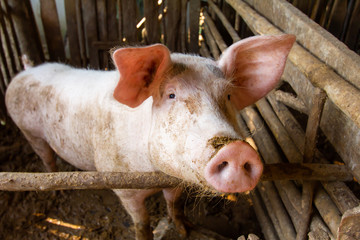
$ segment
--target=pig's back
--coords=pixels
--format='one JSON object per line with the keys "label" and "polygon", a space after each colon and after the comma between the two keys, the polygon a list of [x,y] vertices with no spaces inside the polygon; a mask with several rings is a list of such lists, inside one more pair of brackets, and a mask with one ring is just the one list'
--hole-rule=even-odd
{"label": "pig's back", "polygon": [[95,168],[93,160],[94,156],[94,150],[93,141],[94,135],[98,129],[102,129],[104,115],[113,108],[117,111],[122,108],[121,104],[115,102],[112,97],[112,92],[117,82],[118,77],[116,72],[110,72],[76,69],[60,64],[44,64],[25,71],[16,76],[12,81],[7,90],[6,97],[6,104],[10,115],[20,129],[34,136],[46,140],[53,149],[63,158],[79,168],[90,170],[94,170]]}

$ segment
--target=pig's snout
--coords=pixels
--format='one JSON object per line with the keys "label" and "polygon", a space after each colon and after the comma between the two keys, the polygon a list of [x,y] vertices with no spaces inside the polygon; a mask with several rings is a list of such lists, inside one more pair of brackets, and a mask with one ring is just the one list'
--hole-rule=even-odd
{"label": "pig's snout", "polygon": [[258,182],[261,176],[263,169],[262,163],[256,151],[247,143],[240,141],[234,141],[222,147],[210,161],[205,168],[205,178],[210,185],[220,192],[232,193],[252,190]]}

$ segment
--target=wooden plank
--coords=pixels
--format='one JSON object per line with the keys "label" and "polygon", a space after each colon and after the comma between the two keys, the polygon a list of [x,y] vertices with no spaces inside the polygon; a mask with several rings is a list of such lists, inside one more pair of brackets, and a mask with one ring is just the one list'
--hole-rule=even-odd
{"label": "wooden plank", "polygon": [[[107,27],[107,10],[106,1],[104,0],[96,0],[97,19],[99,36],[98,37],[99,40],[102,41],[106,41],[107,39],[108,34]],[[99,61],[99,68],[101,69],[105,69],[103,68],[107,67],[107,60],[102,53],[97,50],[98,51]]]}
{"label": "wooden plank", "polygon": [[[348,83],[334,72],[327,66],[321,62],[299,45],[295,43],[292,50],[289,55],[283,78],[289,82],[307,107],[311,106],[312,96],[314,89],[313,84],[325,90],[328,95],[329,99],[327,103],[332,102],[333,104],[329,105],[331,109],[325,107],[321,124],[320,126],[346,164],[352,171],[355,177],[360,179],[360,151],[357,150],[360,143],[360,102],[357,100],[360,99],[360,92],[353,86]],[[242,1],[227,0],[242,17],[256,34],[279,34],[283,33],[273,26],[264,18],[258,15],[252,8]],[[339,125],[324,126],[323,124],[333,120],[334,119],[340,119],[347,122],[338,123]],[[334,115],[336,110],[338,116]]]}
{"label": "wooden plank", "polygon": [[41,17],[44,29],[44,32],[49,53],[50,57],[50,60],[54,61],[58,61],[65,62],[65,51],[61,33],[60,29],[60,25],[57,11],[56,7],[55,0],[40,0],[41,6],[40,10],[41,12]]}
{"label": "wooden plank", "polygon": [[106,1],[104,0],[96,0],[97,19],[98,27],[99,38],[98,40],[102,41],[106,41],[107,39],[108,32],[107,29],[107,10]]}
{"label": "wooden plank", "polygon": [[[360,89],[360,57],[356,53],[352,51],[344,44],[337,39],[331,34],[314,22],[285,0],[244,0],[258,11],[286,32],[297,35],[297,39],[301,44],[312,52],[316,56],[333,68],[343,77],[348,81]],[[237,1],[231,0],[227,2],[235,2]],[[269,11],[270,8],[273,11]]]}
{"label": "wooden plank", "polygon": [[160,23],[158,19],[159,7],[157,1],[149,0],[144,0],[144,14],[146,19],[145,24],[147,39],[147,44],[159,43],[160,41]]}
{"label": "wooden plank", "polygon": [[138,32],[136,27],[138,18],[137,15],[137,5],[135,0],[129,0],[131,1],[125,0],[121,0],[122,19],[123,23],[123,30],[122,28],[123,34],[123,38],[125,38],[127,43],[132,44],[137,43],[138,41]]}
{"label": "wooden plank", "polygon": [[9,12],[13,21],[16,34],[20,48],[21,54],[25,54],[33,61],[35,65],[39,64],[44,61],[44,56],[40,40],[34,18],[31,6],[29,0],[20,1],[16,0],[8,0],[7,3],[9,7]]}
{"label": "wooden plank", "polygon": [[119,36],[118,32],[119,30],[117,16],[117,2],[114,0],[106,0],[107,2],[107,40],[112,41],[119,40]]}
{"label": "wooden plank", "polygon": [[98,40],[97,22],[96,15],[96,11],[95,0],[83,0],[82,3],[82,10],[86,40],[87,50],[88,50],[90,63],[90,67],[97,69],[99,68],[99,58],[97,49],[93,47],[93,42]]}
{"label": "wooden plank", "polygon": [[188,1],[186,0],[182,0],[181,3],[181,15],[180,32],[180,36],[181,52],[186,54],[188,46],[187,37],[188,36],[187,29],[187,5]]}
{"label": "wooden plank", "polygon": [[353,33],[359,33],[360,31],[360,23],[359,25],[360,19],[360,0],[357,0],[354,7],[350,21],[348,31],[347,30],[347,35],[345,39],[345,43],[353,50],[357,50],[359,54],[360,49],[358,37],[359,36]]}
{"label": "wooden plank", "polygon": [[173,52],[177,52],[181,51],[180,36],[180,32],[179,32],[181,20],[181,12],[178,10],[181,9],[181,0],[173,0],[171,1],[167,1],[167,10],[165,18],[166,27],[165,30],[165,34],[167,35],[166,40],[166,44],[169,49]]}
{"label": "wooden plank", "polygon": [[190,37],[189,48],[189,52],[194,53],[198,53],[199,51],[199,28],[200,8],[200,0],[189,0],[189,27]]}
{"label": "wooden plank", "polygon": [[69,43],[70,59],[70,64],[78,67],[82,66],[81,61],[81,56],[79,42],[78,28],[79,26],[77,20],[77,18],[76,5],[79,0],[65,0],[65,9],[66,17],[67,31],[67,35]]}

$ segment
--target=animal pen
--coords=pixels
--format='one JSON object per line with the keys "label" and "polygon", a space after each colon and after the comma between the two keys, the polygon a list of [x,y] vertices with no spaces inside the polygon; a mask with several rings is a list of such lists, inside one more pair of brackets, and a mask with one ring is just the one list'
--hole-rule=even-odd
{"label": "animal pen", "polygon": [[[115,46],[140,45],[163,43],[173,52],[193,53],[216,59],[232,43],[253,35],[276,35],[287,33],[296,35],[297,41],[289,55],[281,83],[278,88],[252,106],[246,108],[239,113],[239,125],[247,141],[258,150],[265,165],[262,180],[249,195],[263,239],[360,239],[360,188],[358,182],[360,176],[360,63],[360,0],[341,1],[337,0],[309,0],[305,1],[265,0],[142,0],[44,0],[36,1],[0,0],[0,78],[1,129],[5,132],[5,126],[15,128],[7,116],[4,101],[6,88],[13,77],[24,68],[23,61],[30,61],[36,65],[46,61],[64,62],[74,66],[108,70],[114,68],[108,51]],[[124,173],[70,172],[46,173],[21,173],[7,172],[2,169],[0,176],[0,189],[4,191],[44,191],[66,189],[147,188],[176,186],[180,180],[158,173],[135,175]],[[27,151],[25,142],[12,139],[1,142],[0,152],[1,165],[14,160],[16,152]],[[21,59],[24,54],[29,60]]]}

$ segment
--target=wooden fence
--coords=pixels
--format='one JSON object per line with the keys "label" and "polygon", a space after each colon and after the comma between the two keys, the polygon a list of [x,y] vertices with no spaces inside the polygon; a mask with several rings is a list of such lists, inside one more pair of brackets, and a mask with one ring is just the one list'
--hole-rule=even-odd
{"label": "wooden fence", "polygon": [[[75,66],[106,69],[111,67],[108,51],[111,47],[132,44],[149,44],[159,42],[166,44],[171,51],[198,53],[216,59],[232,43],[251,35],[291,33],[297,36],[297,42],[290,53],[281,86],[266,97],[241,112],[239,124],[244,134],[252,133],[248,141],[257,146],[265,164],[284,163],[333,163],[337,161],[347,166],[354,177],[360,180],[360,57],[356,54],[360,48],[360,0],[310,0],[306,1],[264,0],[225,0],[211,1],[189,0],[145,1],[107,0],[64,0],[66,20],[66,35],[62,35],[55,0],[40,0],[40,16],[45,40],[41,40],[38,28],[29,0],[0,0],[0,35],[1,39],[0,54],[0,113],[5,117],[4,93],[11,78],[22,69],[20,55],[25,54],[36,64],[46,61],[61,61]],[[317,239],[318,234],[334,239],[353,226],[345,223],[350,215],[353,223],[360,220],[359,214],[353,214],[360,201],[344,182],[322,182],[315,189],[315,182],[305,181],[264,181],[251,193],[256,213],[266,239],[305,239],[309,232],[309,239]],[[312,205],[316,209],[311,216]],[[324,143],[319,148],[318,142]],[[325,30],[331,31],[334,36]]]}
{"label": "wooden fence", "polygon": [[[251,139],[258,148],[265,163],[333,162],[340,159],[350,168],[355,178],[360,179],[360,120],[360,57],[287,1],[277,0],[227,0],[221,5],[209,0],[209,8],[204,9],[205,22],[203,34],[204,40],[200,49],[201,55],[217,58],[233,42],[250,35],[291,33],[297,35],[297,42],[290,53],[284,74],[282,86],[252,106],[246,108],[240,113],[241,119],[239,123],[244,133],[251,132]],[[341,218],[348,211],[354,211],[360,202],[343,182],[322,182],[314,192],[314,183],[307,181],[276,181],[274,182],[262,182],[252,194],[256,212],[266,239],[306,239],[308,234],[310,239],[316,239],[320,232],[328,238],[344,237],[344,228],[350,235],[354,234]],[[310,1],[315,4],[308,12],[311,18],[320,20],[321,24],[331,28],[329,17],[337,6],[338,1],[332,1],[330,10],[319,12],[320,5],[324,1]],[[339,38],[349,42],[354,37],[344,30],[356,28],[359,33],[358,26],[354,26],[354,19],[359,19],[358,15],[344,19],[344,23],[340,30]],[[329,154],[319,151],[317,143],[319,134],[324,134],[341,158],[337,158],[335,153]],[[352,219],[359,222],[359,213]],[[355,7],[359,12],[359,0]],[[311,215],[313,204],[316,211]],[[294,1],[301,5],[299,1]]]}

